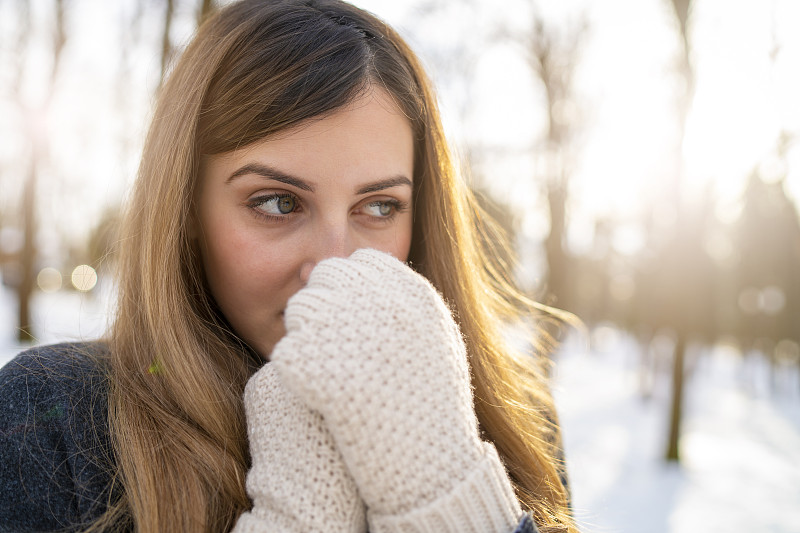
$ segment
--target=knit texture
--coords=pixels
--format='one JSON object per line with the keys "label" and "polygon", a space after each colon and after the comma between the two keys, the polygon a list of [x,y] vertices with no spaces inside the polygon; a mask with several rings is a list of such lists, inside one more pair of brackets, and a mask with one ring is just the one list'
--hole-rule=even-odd
{"label": "knit texture", "polygon": [[492,445],[483,442],[486,454],[479,464],[470,472],[467,478],[456,486],[450,493],[428,505],[405,514],[395,515],[371,514],[370,533],[398,532],[407,533],[421,532],[432,533],[445,531],[460,532],[504,532],[510,530],[509,517],[519,516],[519,506],[496,451]]}
{"label": "knit texture", "polygon": [[248,473],[246,487],[253,502],[252,510],[241,515],[233,531],[237,533],[277,532],[294,533],[318,531],[323,532],[362,533],[366,531],[365,509],[354,482],[348,473],[339,453],[319,414],[311,410],[282,385],[272,364],[268,363],[249,380],[245,392],[245,405],[248,424],[248,434],[253,465]]}
{"label": "knit texture", "polygon": [[[99,343],[74,343],[38,347],[22,353],[0,369],[0,389],[4,393],[0,405],[0,532],[82,531],[106,510],[106,504],[121,496],[122,488],[112,477],[115,470],[105,415],[107,410],[106,347]],[[249,515],[241,520],[250,522],[239,531],[280,531]],[[529,515],[524,514],[513,533],[535,533],[536,529]],[[324,522],[318,522],[307,531],[329,531]],[[301,515],[319,517],[314,507],[302,509]],[[435,505],[422,509],[427,512],[439,513]],[[133,531],[133,524],[122,529]],[[86,352],[97,355],[87,359]],[[506,529],[501,528],[493,531],[505,533]],[[445,504],[441,508],[456,508]]]}
{"label": "knit texture", "polygon": [[522,514],[506,474],[492,445],[480,441],[474,409],[466,351],[459,329],[440,295],[425,278],[389,255],[373,250],[358,250],[349,259],[333,258],[318,263],[305,287],[290,299],[285,312],[287,335],[276,345],[271,357],[285,383],[311,407],[321,413],[367,506],[370,531],[512,531]]}
{"label": "knit texture", "polygon": [[66,343],[57,345],[36,347],[21,353],[0,369],[0,532],[81,531],[105,512],[108,504],[121,497],[120,485],[114,483],[112,475],[115,469],[107,424],[107,347],[101,343]]}

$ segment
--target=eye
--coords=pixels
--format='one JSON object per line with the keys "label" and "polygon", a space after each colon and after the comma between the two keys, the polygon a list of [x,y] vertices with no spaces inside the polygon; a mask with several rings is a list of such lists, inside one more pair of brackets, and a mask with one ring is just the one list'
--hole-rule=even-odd
{"label": "eye", "polygon": [[396,200],[382,200],[370,202],[364,205],[363,212],[368,215],[378,218],[388,218],[394,215],[396,211],[402,210],[400,203]]}
{"label": "eye", "polygon": [[290,196],[282,196],[277,201],[277,207],[279,211],[283,214],[287,214],[295,210],[295,199]]}
{"label": "eye", "polygon": [[250,204],[253,208],[265,214],[276,216],[287,215],[295,211],[299,205],[297,199],[294,195],[288,194],[274,194],[253,199]]}

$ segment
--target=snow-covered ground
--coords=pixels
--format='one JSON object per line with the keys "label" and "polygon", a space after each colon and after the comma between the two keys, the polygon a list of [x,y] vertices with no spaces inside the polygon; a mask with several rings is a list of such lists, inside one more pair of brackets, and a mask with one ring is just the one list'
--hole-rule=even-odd
{"label": "snow-covered ground", "polygon": [[563,428],[576,517],[586,532],[718,533],[800,533],[800,374],[797,367],[785,370],[774,391],[769,389],[769,368],[757,354],[745,359],[732,349],[718,348],[703,354],[695,360],[686,388],[683,429],[680,444],[682,459],[680,466],[664,463],[670,399],[668,368],[663,368],[655,377],[649,400],[641,395],[638,347],[629,337],[620,334],[600,352],[569,345],[559,354],[556,368],[555,393]]}
{"label": "snow-covered ground", "polygon": [[[86,293],[75,291],[60,290],[52,293],[35,292],[31,304],[32,317],[34,324],[35,345],[66,341],[91,340],[103,334],[107,323],[110,289],[98,285],[93,291]],[[17,305],[16,297],[9,288],[0,284],[0,367],[18,352],[28,346],[19,344],[16,339]]]}
{"label": "snow-covered ground", "polygon": [[[716,348],[693,360],[686,390],[684,423],[681,443],[682,465],[667,465],[662,459],[665,449],[669,399],[668,368],[662,368],[650,376],[650,396],[645,399],[641,392],[641,376],[637,343],[625,335],[605,328],[600,349],[589,349],[577,342],[568,342],[557,356],[554,390],[563,428],[576,517],[586,533],[800,533],[800,373],[796,367],[784,371],[771,389],[769,369],[757,355],[746,357],[729,348]],[[38,293],[32,302],[39,343],[90,339],[102,333],[106,324],[107,296],[60,291],[52,294]],[[0,285],[0,366],[22,348],[14,339],[16,301],[8,290]]]}

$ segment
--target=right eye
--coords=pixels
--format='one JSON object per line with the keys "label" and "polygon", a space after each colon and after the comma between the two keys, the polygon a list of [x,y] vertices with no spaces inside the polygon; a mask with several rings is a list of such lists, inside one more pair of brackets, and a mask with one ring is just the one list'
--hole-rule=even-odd
{"label": "right eye", "polygon": [[288,194],[275,194],[256,198],[249,205],[265,214],[275,216],[285,216],[295,211],[299,205],[297,199],[294,195]]}

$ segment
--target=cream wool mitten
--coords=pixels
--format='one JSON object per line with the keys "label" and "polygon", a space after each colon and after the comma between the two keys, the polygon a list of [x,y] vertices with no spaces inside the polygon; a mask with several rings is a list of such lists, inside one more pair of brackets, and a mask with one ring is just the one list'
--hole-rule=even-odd
{"label": "cream wool mitten", "polygon": [[232,533],[296,533],[321,532],[364,533],[366,529],[364,505],[335,445],[319,414],[311,410],[282,384],[272,363],[268,363],[248,381],[244,396],[252,464],[246,480],[247,491],[253,502],[253,508],[240,516]]}
{"label": "cream wool mitten", "polygon": [[358,250],[349,259],[334,258],[321,261],[312,272],[308,284],[289,300],[285,313],[287,335],[276,345],[271,357],[285,383],[313,408],[321,413],[367,505],[368,529],[373,533],[393,531],[512,532],[522,513],[494,446],[480,440],[474,408],[465,347],[458,328],[441,296],[426,279],[392,256],[373,250]]}

